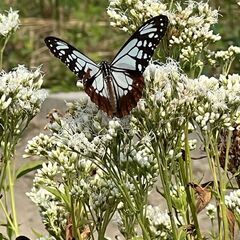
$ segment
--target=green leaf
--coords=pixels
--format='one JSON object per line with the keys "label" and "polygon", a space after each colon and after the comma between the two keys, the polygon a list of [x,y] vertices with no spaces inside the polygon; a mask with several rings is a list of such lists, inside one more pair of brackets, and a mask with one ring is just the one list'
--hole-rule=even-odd
{"label": "green leaf", "polygon": [[43,161],[41,160],[34,161],[36,160],[33,161],[25,164],[24,164],[16,170],[16,179],[17,179],[30,172],[37,169],[41,168]]}
{"label": "green leaf", "polygon": [[43,188],[52,194],[57,198],[60,200],[64,201],[67,205],[68,206],[70,206],[70,200],[69,198],[70,194],[67,194],[69,195],[64,194],[57,189],[53,187],[46,186],[44,187]]}

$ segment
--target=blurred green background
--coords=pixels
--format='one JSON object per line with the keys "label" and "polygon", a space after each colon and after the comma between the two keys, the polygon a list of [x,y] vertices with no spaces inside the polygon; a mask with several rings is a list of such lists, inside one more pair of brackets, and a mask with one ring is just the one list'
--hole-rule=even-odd
{"label": "blurred green background", "polygon": [[[0,11],[8,10],[11,6],[15,10],[19,10],[21,25],[19,29],[10,40],[4,55],[4,69],[8,70],[20,64],[23,64],[29,67],[35,67],[43,64],[42,70],[45,72],[45,87],[50,88],[52,92],[78,90],[75,85],[76,81],[76,77],[59,61],[50,54],[44,43],[44,38],[49,35],[57,36],[67,41],[83,52],[88,56],[97,62],[103,60],[111,60],[121,46],[128,39],[128,34],[118,31],[110,26],[110,21],[106,13],[106,9],[110,1],[104,0],[4,0],[0,0]],[[218,49],[225,49],[231,44],[240,46],[240,7],[236,4],[237,0],[209,0],[209,3],[215,8],[220,9],[219,24],[215,26],[214,32],[221,33],[222,39],[217,46]],[[235,71],[240,71],[239,62],[234,65]]]}

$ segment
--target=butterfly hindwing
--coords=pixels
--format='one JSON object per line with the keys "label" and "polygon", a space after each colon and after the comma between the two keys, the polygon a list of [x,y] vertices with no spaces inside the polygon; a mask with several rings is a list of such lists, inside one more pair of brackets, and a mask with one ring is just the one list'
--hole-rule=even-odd
{"label": "butterfly hindwing", "polygon": [[114,114],[114,110],[111,105],[110,102],[108,94],[109,94],[108,91],[107,87],[106,82],[103,77],[103,75],[102,73],[98,73],[98,74],[87,81],[86,82],[84,85],[85,92],[89,95],[90,99],[103,111],[107,113],[108,116],[113,116]]}
{"label": "butterfly hindwing", "polygon": [[112,71],[112,80],[115,92],[115,96],[116,95],[118,100],[117,103],[117,110],[115,114],[118,117],[122,117],[129,114],[129,113],[137,104],[137,103],[142,96],[142,92],[144,87],[144,80],[143,75],[138,73],[137,71],[129,70],[128,71],[124,70],[120,71],[119,70],[117,71]]}
{"label": "butterfly hindwing", "polygon": [[55,37],[50,36],[44,39],[47,46],[55,57],[59,58],[62,62],[66,64],[70,70],[76,74],[80,79],[86,80],[97,74],[100,71],[99,66],[86,56],[75,48],[63,40]]}

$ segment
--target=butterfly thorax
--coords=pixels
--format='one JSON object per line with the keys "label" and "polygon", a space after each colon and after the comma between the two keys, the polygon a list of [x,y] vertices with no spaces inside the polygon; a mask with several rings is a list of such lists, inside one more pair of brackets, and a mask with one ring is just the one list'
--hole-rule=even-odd
{"label": "butterfly thorax", "polygon": [[104,61],[103,60],[100,64],[101,68],[100,66],[103,76],[103,78],[106,84],[107,88],[108,97],[110,104],[111,105],[113,114],[118,111],[117,101],[117,97],[114,90],[114,86],[113,85],[111,72],[110,65],[108,62]]}
{"label": "butterfly thorax", "polygon": [[105,79],[106,76],[110,76],[111,72],[110,74],[110,65],[107,61],[104,61],[100,62],[100,68]]}

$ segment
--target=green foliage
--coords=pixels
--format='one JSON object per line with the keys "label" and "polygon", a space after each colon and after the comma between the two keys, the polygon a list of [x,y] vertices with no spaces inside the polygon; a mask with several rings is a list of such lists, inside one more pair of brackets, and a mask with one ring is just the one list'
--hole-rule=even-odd
{"label": "green foliage", "polygon": [[43,161],[39,160],[37,161],[29,162],[22,165],[18,168],[15,175],[16,175],[16,179],[17,179],[29,173],[30,172],[38,169],[41,168],[42,164]]}

